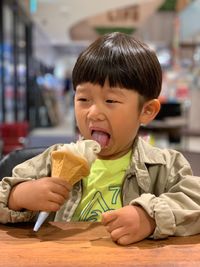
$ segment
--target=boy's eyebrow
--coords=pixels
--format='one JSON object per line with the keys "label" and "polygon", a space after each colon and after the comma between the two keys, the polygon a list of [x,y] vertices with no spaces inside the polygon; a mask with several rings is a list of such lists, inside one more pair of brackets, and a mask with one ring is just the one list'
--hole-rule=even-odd
{"label": "boy's eyebrow", "polygon": [[[112,93],[119,96],[124,97],[125,95],[123,91],[124,90],[126,89],[123,89],[119,87],[120,88],[116,87],[110,87],[109,89],[109,93]],[[88,88],[89,90],[90,88],[84,85],[78,85],[76,89],[76,92],[80,93],[84,93],[88,92]]]}
{"label": "boy's eyebrow", "polygon": [[84,92],[88,89],[84,86],[80,85],[79,84],[76,88],[76,93],[77,91],[80,92]]}
{"label": "boy's eyebrow", "polygon": [[111,90],[110,89],[111,93],[112,93],[116,94],[120,96],[125,96],[125,95],[122,88],[110,88]]}

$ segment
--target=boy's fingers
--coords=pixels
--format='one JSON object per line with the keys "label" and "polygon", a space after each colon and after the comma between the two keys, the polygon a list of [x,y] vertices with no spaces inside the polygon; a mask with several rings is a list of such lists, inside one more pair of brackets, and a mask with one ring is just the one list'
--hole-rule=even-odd
{"label": "boy's fingers", "polygon": [[106,225],[117,218],[117,216],[116,211],[109,211],[102,214],[102,221],[101,221],[103,225]]}
{"label": "boy's fingers", "polygon": [[63,178],[52,177],[54,180],[54,182],[58,183],[64,186],[70,191],[71,191],[72,187],[73,186],[69,183]]}

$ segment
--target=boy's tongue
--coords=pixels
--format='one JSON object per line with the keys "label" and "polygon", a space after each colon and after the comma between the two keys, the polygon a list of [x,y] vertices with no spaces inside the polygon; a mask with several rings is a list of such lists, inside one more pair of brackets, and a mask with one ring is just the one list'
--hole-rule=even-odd
{"label": "boy's tongue", "polygon": [[108,146],[109,140],[109,135],[107,133],[100,131],[94,131],[93,130],[92,135],[93,140],[97,141],[101,146],[102,148],[106,146],[107,144]]}

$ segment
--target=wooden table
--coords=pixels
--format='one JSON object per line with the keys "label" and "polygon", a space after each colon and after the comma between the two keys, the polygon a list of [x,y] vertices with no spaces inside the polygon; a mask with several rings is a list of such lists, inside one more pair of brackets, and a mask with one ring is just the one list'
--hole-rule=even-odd
{"label": "wooden table", "polygon": [[36,267],[40,266],[42,267],[82,266],[86,267],[101,266],[154,266],[160,266],[164,267],[169,266],[200,266],[200,235],[188,237],[171,237],[165,240],[146,240],[124,247],[118,245],[111,241],[109,235],[101,224],[97,223],[56,223],[51,222],[42,226],[40,230],[36,233],[32,232],[33,225],[28,223],[9,225],[0,225],[0,266],[5,267]]}

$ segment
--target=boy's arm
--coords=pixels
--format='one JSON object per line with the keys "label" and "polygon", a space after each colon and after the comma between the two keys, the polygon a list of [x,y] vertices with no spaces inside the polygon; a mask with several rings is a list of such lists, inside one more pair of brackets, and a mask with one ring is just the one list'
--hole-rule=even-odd
{"label": "boy's arm", "polygon": [[23,163],[16,166],[13,170],[13,177],[4,177],[0,183],[0,223],[16,222],[29,221],[36,215],[36,212],[28,211],[14,211],[8,207],[8,203],[10,195],[11,190],[18,184],[24,182],[33,180],[38,179],[42,177],[50,176],[51,168],[51,164],[50,155],[51,151],[58,149],[59,145],[54,145],[46,150],[41,154]]}
{"label": "boy's arm", "polygon": [[142,207],[149,215],[152,218],[156,221],[156,227],[152,237],[156,239],[160,238],[164,238],[171,235],[182,236],[192,235],[200,233],[200,227],[199,229],[200,221],[200,177],[192,176],[191,173],[191,169],[189,165],[185,159],[180,153],[178,156],[170,162],[167,162],[166,172],[158,175],[157,179],[165,181],[165,190],[158,195],[157,196],[152,193],[145,193],[136,199],[129,203],[133,205],[138,205]]}

